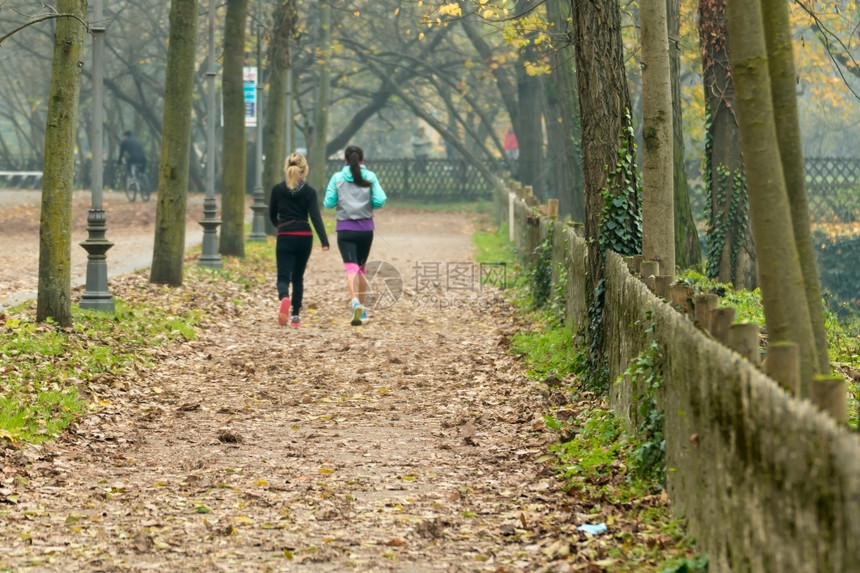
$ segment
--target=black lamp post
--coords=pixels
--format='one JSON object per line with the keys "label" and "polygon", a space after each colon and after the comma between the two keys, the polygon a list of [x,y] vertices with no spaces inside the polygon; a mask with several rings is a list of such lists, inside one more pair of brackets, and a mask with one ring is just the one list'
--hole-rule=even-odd
{"label": "black lamp post", "polygon": [[88,212],[87,221],[88,238],[80,244],[88,253],[85,291],[79,306],[83,308],[113,313],[116,310],[112,296],[108,291],[108,275],[106,253],[113,245],[106,237],[106,216],[103,206],[103,142],[104,120],[103,99],[104,49],[103,0],[94,0],[94,24],[90,26],[93,37],[93,108],[91,208]]}

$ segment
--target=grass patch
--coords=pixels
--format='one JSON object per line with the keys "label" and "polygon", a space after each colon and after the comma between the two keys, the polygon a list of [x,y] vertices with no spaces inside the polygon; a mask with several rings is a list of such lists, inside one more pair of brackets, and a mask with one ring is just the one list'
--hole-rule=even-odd
{"label": "grass patch", "polygon": [[508,233],[506,225],[495,228],[488,225],[485,216],[478,220],[478,228],[471,238],[476,249],[474,256],[476,263],[503,264],[505,276],[504,285],[513,304],[522,307],[527,304],[526,276],[520,264],[516,251],[507,240]]}
{"label": "grass patch", "polygon": [[0,435],[11,441],[36,443],[51,439],[61,432],[78,416],[97,404],[89,403],[79,390],[96,377],[127,375],[153,366],[152,349],[177,340],[190,340],[196,337],[195,327],[200,317],[199,312],[136,304],[132,306],[117,298],[115,315],[72,307],[72,327],[61,328],[52,322],[35,323],[32,303],[19,307],[16,315],[3,317],[0,342],[0,371],[3,377],[0,387]]}
{"label": "grass patch", "polygon": [[556,321],[543,313],[532,313],[531,319],[535,328],[528,330],[520,330],[513,337],[510,351],[524,361],[528,374],[537,379],[544,379],[551,376],[561,379],[573,374],[583,374],[587,366],[586,356],[582,348],[577,348],[570,330],[559,326],[551,326]]}
{"label": "grass patch", "polygon": [[195,339],[206,316],[219,316],[232,307],[238,309],[263,286],[271,282],[274,254],[274,238],[263,242],[247,244],[245,259],[223,257],[223,269],[214,269],[193,264],[197,257],[186,257],[183,286],[178,288],[149,284],[145,272],[127,275],[112,282],[115,308],[114,314],[72,307],[72,326],[63,329],[50,320],[40,324],[35,321],[35,304],[30,302],[0,313],[0,441],[38,443],[55,438],[79,416],[100,406],[101,400],[92,390],[90,383],[123,379],[134,385],[142,372],[155,366],[163,347]]}
{"label": "grass patch", "polygon": [[[559,284],[545,285],[539,281],[547,278],[529,269],[522,269],[507,296],[517,304],[526,327],[521,329],[512,337],[510,351],[522,361],[529,376],[547,384],[543,390],[548,396],[563,393],[565,404],[549,408],[544,417],[547,428],[558,437],[543,458],[563,482],[578,512],[589,512],[589,523],[605,523],[609,532],[588,542],[606,557],[600,561],[606,570],[625,572],[704,572],[707,567],[707,556],[697,555],[691,538],[685,533],[684,523],[673,516],[660,478],[663,474],[645,465],[647,443],[624,430],[623,424],[609,408],[606,396],[587,391],[582,380],[588,369],[587,350],[583,341],[563,324],[564,307],[556,300],[563,294],[566,277],[560,272],[556,278]],[[479,260],[502,259],[516,265],[516,254],[507,242],[506,229],[489,230],[483,229],[474,235]],[[539,299],[534,292],[540,289],[544,296]]]}

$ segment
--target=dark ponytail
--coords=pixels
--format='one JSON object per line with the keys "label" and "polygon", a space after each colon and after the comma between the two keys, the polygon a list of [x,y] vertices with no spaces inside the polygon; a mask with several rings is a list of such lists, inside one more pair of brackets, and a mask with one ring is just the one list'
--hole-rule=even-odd
{"label": "dark ponytail", "polygon": [[371,183],[362,178],[361,165],[364,159],[363,150],[357,146],[348,146],[345,150],[345,159],[350,168],[354,183],[360,187],[370,187]]}

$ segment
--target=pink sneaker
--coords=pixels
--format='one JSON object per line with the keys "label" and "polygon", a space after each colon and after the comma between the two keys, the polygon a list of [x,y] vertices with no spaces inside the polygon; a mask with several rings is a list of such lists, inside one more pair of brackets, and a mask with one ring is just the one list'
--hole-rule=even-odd
{"label": "pink sneaker", "polygon": [[301,327],[301,320],[300,316],[296,315],[294,315],[293,317],[292,315],[290,322],[290,326],[294,328],[298,328]]}
{"label": "pink sneaker", "polygon": [[280,326],[286,326],[288,322],[290,315],[290,309],[291,301],[289,297],[285,297],[281,300],[278,315],[278,321]]}

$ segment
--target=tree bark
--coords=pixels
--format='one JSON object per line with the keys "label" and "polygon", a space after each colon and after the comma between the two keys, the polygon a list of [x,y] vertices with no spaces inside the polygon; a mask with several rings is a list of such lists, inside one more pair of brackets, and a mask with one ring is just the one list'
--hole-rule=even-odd
{"label": "tree bark", "polygon": [[319,8],[320,25],[319,30],[319,44],[320,56],[317,60],[317,92],[314,110],[313,137],[311,141],[309,158],[310,170],[308,178],[311,186],[323,192],[327,184],[326,171],[326,143],[331,92],[331,6],[327,4],[321,4]]}
{"label": "tree bark", "polygon": [[[569,217],[577,221],[584,221],[584,198],[582,164],[580,147],[581,135],[579,117],[579,104],[577,94],[575,63],[575,55],[572,45],[558,49],[552,53],[551,72],[548,82],[547,97],[549,101],[547,127],[550,140],[549,151],[551,159],[555,195],[559,200],[559,213],[561,217]],[[549,0],[546,5],[548,18],[553,26],[554,34],[561,43],[563,35],[569,42],[569,21],[570,4],[565,0]]]}
{"label": "tree bark", "polygon": [[244,257],[244,225],[246,185],[246,145],[243,66],[244,60],[244,45],[246,33],[247,0],[227,0],[227,8],[225,24],[222,88],[224,128],[223,135],[222,218],[219,251],[221,255]]}
{"label": "tree bark", "polygon": [[796,342],[800,347],[801,365],[800,395],[808,398],[811,380],[818,370],[815,344],[802,273],[792,227],[791,214],[781,162],[775,122],[760,0],[747,0],[743,2],[729,2],[727,11],[733,75],[737,89],[737,104],[741,146],[745,157],[755,157],[756,161],[746,162],[745,169],[749,183],[751,220],[758,256],[758,272],[769,340]]}
{"label": "tree bark", "polygon": [[[516,122],[513,127],[518,140],[519,149],[517,177],[523,185],[532,186],[535,196],[542,201],[546,200],[544,165],[544,148],[542,103],[543,99],[542,81],[539,77],[529,74],[525,65],[539,59],[540,55],[531,42],[519,51],[519,59],[516,70],[517,86],[517,107]],[[524,12],[531,7],[529,0],[517,0],[516,9],[518,14]]]}
{"label": "tree bark", "polygon": [[158,198],[154,246],[150,282],[180,287],[183,279],[183,262],[185,246],[186,211],[189,172],[191,133],[191,117],[196,47],[198,0],[172,0],[170,15],[170,37],[166,69],[162,143],[159,169]]}
{"label": "tree bark", "polygon": [[731,73],[726,16],[726,0],[699,0],[699,29],[703,66],[703,84],[706,110],[705,179],[709,194],[708,215],[708,258],[707,275],[724,283],[731,283],[737,288],[754,289],[757,281],[755,248],[749,224],[749,201],[737,120],[735,113],[735,88]]}
{"label": "tree bark", "polygon": [[771,89],[779,148],[791,212],[792,226],[800,263],[815,341],[819,374],[830,374],[827,337],[819,276],[811,234],[806,185],[795,88],[796,76],[793,53],[788,5],[780,0],[762,0]]}
{"label": "tree bark", "polygon": [[645,259],[655,260],[660,264],[661,274],[674,276],[675,270],[673,159],[674,145],[672,123],[672,108],[666,4],[664,0],[647,0],[641,4],[643,113],[643,197],[642,212],[643,234],[643,255]]}
{"label": "tree bark", "polygon": [[[287,75],[290,71],[290,41],[293,37],[298,23],[298,14],[295,0],[283,0],[275,9],[273,17],[274,24],[270,35],[267,53],[268,93],[266,115],[267,120],[263,128],[264,168],[262,180],[265,197],[265,205],[269,204],[272,186],[282,180],[284,159],[288,152],[285,148],[285,128],[287,116],[292,111],[287,109],[286,86]],[[266,216],[265,227],[267,235],[275,235],[275,228]]]}
{"label": "tree bark", "polygon": [[700,242],[691,205],[685,163],[685,151],[680,72],[681,65],[680,48],[680,0],[667,0],[667,15],[672,98],[674,157],[673,165],[675,254],[677,267],[684,269],[698,266],[703,261]]}
{"label": "tree bark", "polygon": [[[628,132],[631,126],[630,115],[630,99],[623,61],[620,9],[617,0],[598,2],[571,0],[577,71],[577,80],[582,131],[583,168],[585,184],[585,230],[588,241],[589,287],[592,292],[603,277],[603,251],[599,242],[604,202],[603,191],[607,190],[611,195],[635,202],[637,183],[635,169],[614,170],[621,156],[628,162],[635,158],[634,143]],[[634,222],[627,220],[628,230],[635,234]]]}
{"label": "tree bark", "polygon": [[50,317],[62,327],[71,326],[71,228],[75,146],[81,77],[81,68],[84,63],[84,41],[87,0],[58,0],[57,13],[71,15],[57,19],[45,137],[39,240],[39,268],[36,321],[43,322]]}

